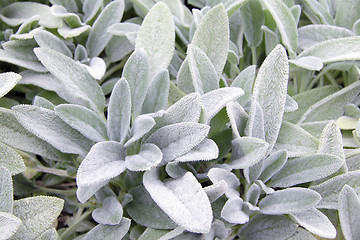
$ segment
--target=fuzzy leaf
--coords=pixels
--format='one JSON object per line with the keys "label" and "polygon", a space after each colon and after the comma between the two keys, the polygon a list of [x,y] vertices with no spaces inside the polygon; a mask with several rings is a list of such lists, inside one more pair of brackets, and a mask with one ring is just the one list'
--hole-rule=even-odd
{"label": "fuzzy leaf", "polygon": [[266,156],[269,147],[268,143],[258,138],[248,137],[242,137],[232,141],[232,162],[228,164],[234,169],[244,169],[249,167],[255,164],[261,160]]}
{"label": "fuzzy leaf", "polygon": [[49,229],[43,233],[37,238],[35,239],[38,240],[61,240],[59,235],[55,228],[51,228]]}
{"label": "fuzzy leaf", "polygon": [[91,147],[93,143],[78,132],[69,126],[64,122],[56,115],[54,111],[39,107],[30,105],[16,105],[12,109],[16,118],[27,130],[31,132],[38,137],[45,141],[49,143],[53,146],[61,151],[66,153],[70,153],[79,154],[84,156]]}
{"label": "fuzzy leaf", "polygon": [[11,175],[15,175],[25,171],[26,167],[20,154],[10,147],[0,142],[0,166],[8,168],[7,169]]}
{"label": "fuzzy leaf", "polygon": [[359,53],[360,55],[360,45],[359,36],[355,36],[353,37],[349,37],[332,39],[318,43],[309,48],[306,49],[297,56],[300,57],[311,56],[319,58],[325,64],[343,61],[353,61],[360,60]]}
{"label": "fuzzy leaf", "polygon": [[354,33],[348,29],[336,26],[321,24],[309,24],[311,25],[306,25],[302,27],[298,28],[299,39],[298,43],[298,47],[302,49],[306,49],[311,47],[316,44],[327,40],[338,38],[342,38],[347,37],[354,36]]}
{"label": "fuzzy leaf", "polygon": [[326,215],[325,215],[321,212],[315,208],[297,213],[293,213],[289,216],[297,223],[312,233],[323,238],[334,239],[336,236],[336,229]]}
{"label": "fuzzy leaf", "polygon": [[138,115],[140,116],[136,117],[133,123],[130,134],[132,136],[131,137],[126,143],[124,146],[127,147],[144,136],[144,135],[150,131],[155,124],[155,122],[153,118],[149,116],[145,115]]}
{"label": "fuzzy leaf", "polygon": [[5,73],[1,73],[0,76],[0,98],[6,95],[9,91],[15,87],[15,86],[20,80],[22,78],[21,75],[12,72],[9,72]]}
{"label": "fuzzy leaf", "polygon": [[340,26],[348,29],[352,29],[354,24],[359,20],[360,16],[360,7],[355,0],[345,0],[347,1],[342,1],[341,6],[341,7],[338,6],[336,10],[335,21],[336,26]]}
{"label": "fuzzy leaf", "polygon": [[64,204],[64,200],[59,198],[54,197],[42,196],[37,196],[35,197],[30,197],[14,201],[14,207],[13,214],[17,217],[22,220],[22,224],[18,230],[13,237],[15,239],[32,239],[38,236],[50,227],[60,214],[63,208]]}
{"label": "fuzzy leaf", "polygon": [[80,186],[88,186],[102,182],[108,180],[117,176],[121,173],[126,169],[124,160],[126,155],[126,150],[120,143],[112,141],[105,142],[100,142],[95,144],[80,165],[77,172],[77,184]]}
{"label": "fuzzy leaf", "polygon": [[146,97],[143,104],[142,113],[151,113],[167,109],[168,104],[168,100],[170,85],[170,79],[168,70],[162,70],[155,75],[151,82],[147,92]]}
{"label": "fuzzy leaf", "polygon": [[108,33],[107,30],[112,24],[120,22],[122,18],[124,10],[125,5],[124,0],[117,0],[108,4],[101,12],[94,23],[91,29],[86,43],[86,47],[91,58],[98,56],[103,50],[112,37],[112,34]]}
{"label": "fuzzy leaf", "polygon": [[131,220],[127,218],[123,217],[119,225],[104,225],[100,224],[91,229],[85,236],[83,239],[84,240],[100,239],[107,240],[117,239],[121,239],[127,234],[131,224]]}
{"label": "fuzzy leaf", "polygon": [[4,212],[12,214],[13,210],[13,187],[11,175],[7,168],[0,166],[0,212]]}
{"label": "fuzzy leaf", "polygon": [[188,58],[185,58],[180,67],[177,73],[176,82],[177,85],[184,93],[189,94],[193,92],[195,92],[194,84],[193,83],[191,74],[189,66],[189,62]]}
{"label": "fuzzy leaf", "polygon": [[256,75],[256,65],[251,65],[240,72],[240,73],[234,80],[231,85],[231,87],[238,87],[243,89],[244,93],[244,95],[239,97],[237,100],[242,106],[246,106],[244,105],[249,101],[251,96],[252,90]]}
{"label": "fuzzy leaf", "polygon": [[314,207],[318,204],[321,199],[321,195],[318,193],[312,190],[304,188],[289,188],[282,190],[278,190],[262,199],[259,204],[260,209],[260,213],[271,215],[277,215],[293,213],[304,211],[310,209]]}
{"label": "fuzzy leaf", "polygon": [[102,206],[99,208],[97,208],[92,212],[92,216],[95,221],[101,224],[111,225],[115,225],[120,224],[123,214],[123,209],[120,203],[116,197],[112,196],[105,198],[102,202]]}
{"label": "fuzzy leaf", "polygon": [[180,157],[176,158],[174,162],[181,162],[202,161],[207,161],[212,160],[217,158],[219,154],[219,150],[218,147],[214,141],[210,139],[205,138],[204,140],[188,152]]}
{"label": "fuzzy leaf", "polygon": [[318,151],[320,153],[325,153],[332,154],[339,157],[343,159],[345,159],[345,155],[343,147],[343,142],[341,132],[334,121],[330,121],[325,127],[322,134]]}
{"label": "fuzzy leaf", "polygon": [[208,175],[209,179],[215,184],[222,181],[225,181],[227,188],[225,193],[228,198],[230,198],[239,197],[240,193],[239,194],[238,187],[240,186],[240,182],[236,175],[233,173],[225,169],[219,168],[214,168],[216,167],[209,169]]}
{"label": "fuzzy leaf", "polygon": [[204,188],[205,191],[211,203],[218,199],[228,190],[228,186],[225,180],[220,180],[220,181],[213,184]]}
{"label": "fuzzy leaf", "polygon": [[307,57],[302,57],[296,58],[292,60],[289,60],[289,63],[301,68],[314,71],[319,71],[323,68],[323,64],[321,60],[321,59],[311,56],[305,56]]}
{"label": "fuzzy leaf", "polygon": [[244,91],[240,88],[230,87],[232,88],[225,87],[224,88],[220,88],[209,92],[201,96],[201,101],[203,104],[206,115],[206,122],[209,123],[212,118],[229,102],[236,99],[244,94]]}
{"label": "fuzzy leaf", "polygon": [[155,144],[160,148],[163,154],[163,158],[162,163],[166,163],[179,157],[186,153],[187,153],[203,141],[207,135],[210,127],[204,124],[195,123],[187,122],[182,122],[184,123],[179,123],[168,125],[159,129],[152,134],[146,141],[146,142]]}
{"label": "fuzzy leaf", "polygon": [[33,134],[25,129],[17,120],[11,110],[3,108],[0,108],[0,128],[1,130],[0,141],[12,147],[19,149],[23,151],[29,152],[40,155],[47,158],[55,160],[61,160],[68,159],[69,155],[62,153],[47,142],[44,141],[37,137]]}
{"label": "fuzzy leaf", "polygon": [[339,205],[338,204],[338,197],[340,192],[345,185],[348,185],[353,188],[356,192],[360,192],[360,171],[358,170],[339,175],[332,178],[320,184],[315,186],[311,186],[310,189],[314,190],[321,194],[322,199],[317,207],[319,208],[334,209],[338,209]]}
{"label": "fuzzy leaf", "polygon": [[259,240],[280,239],[286,239],[292,236],[296,231],[298,225],[292,221],[292,220],[285,216],[281,216],[265,215],[260,214],[251,218],[250,222],[241,228],[238,235],[249,240]]}
{"label": "fuzzy leaf", "polygon": [[115,85],[110,98],[108,109],[107,129],[110,140],[117,141],[123,143],[128,134],[130,126],[131,114],[131,97],[130,88],[128,83],[125,78],[121,78]]}
{"label": "fuzzy leaf", "polygon": [[245,129],[246,123],[248,116],[247,114],[243,108],[240,104],[234,101],[227,103],[226,108],[227,115],[229,118],[231,125],[231,127],[234,138],[239,138],[241,137],[240,133],[243,133]]}
{"label": "fuzzy leaf", "polygon": [[341,191],[339,195],[339,216],[342,232],[346,240],[347,239],[358,239],[360,236],[359,213],[360,215],[360,201],[358,196],[356,192],[349,185],[345,185]]}
{"label": "fuzzy leaf", "polygon": [[300,123],[304,122],[319,121],[329,120],[333,120],[342,115],[343,115],[345,105],[349,103],[359,94],[360,90],[360,81],[357,81],[352,84],[340,90],[333,94],[326,97],[312,105],[303,115],[299,121]]}
{"label": "fuzzy leaf", "polygon": [[200,184],[194,176],[194,175],[188,172],[181,178],[170,180],[166,182],[161,182],[158,175],[159,173],[157,169],[154,169],[145,173],[143,179],[143,183],[146,189],[157,204],[173,221],[186,230],[197,233],[207,233],[210,229],[213,216],[209,200],[205,192]]}
{"label": "fuzzy leaf", "polygon": [[[281,45],[278,45],[266,58],[261,66],[254,84],[253,95],[252,101],[259,103],[263,111],[264,121],[265,140],[269,143],[269,147],[268,151],[271,151],[275,143],[279,133],[285,108],[287,92],[287,86],[289,70],[288,62],[285,50]],[[252,122],[254,115],[250,114],[250,118],[249,121]]]}
{"label": "fuzzy leaf", "polygon": [[127,60],[122,73],[122,77],[128,81],[130,88],[131,93],[132,113],[134,117],[140,114],[146,95],[147,90],[150,84],[149,67],[149,60],[146,52],[142,49],[136,49],[132,54],[128,60]]}
{"label": "fuzzy leaf", "polygon": [[258,102],[252,100],[249,116],[248,119],[245,130],[245,135],[249,137],[254,137],[260,139],[265,140],[264,117],[264,113],[262,108]]}
{"label": "fuzzy leaf", "polygon": [[5,240],[10,239],[19,228],[21,226],[22,222],[20,219],[13,215],[9,213],[5,212],[0,212],[0,230],[1,234],[0,238],[1,240]]}
{"label": "fuzzy leaf", "polygon": [[159,71],[167,69],[173,56],[175,45],[175,29],[172,15],[169,9],[165,3],[156,3],[150,10],[146,16],[138,32],[136,40],[135,49],[137,50],[143,48],[148,55],[150,64],[150,75],[151,77],[157,74]]}
{"label": "fuzzy leaf", "polygon": [[286,150],[280,150],[278,151],[273,153],[268,156],[263,162],[262,171],[258,179],[264,182],[266,182],[273,177],[273,175],[277,173],[285,164],[288,158]]}
{"label": "fuzzy leaf", "polygon": [[156,145],[149,143],[141,145],[140,151],[138,154],[127,156],[125,159],[125,167],[131,171],[145,171],[149,170],[153,167],[157,166],[161,162],[162,158],[163,155],[161,151]]}
{"label": "fuzzy leaf", "polygon": [[275,21],[280,33],[282,42],[290,52],[294,53],[297,48],[297,41],[298,37],[297,28],[297,24],[290,10],[283,1],[279,0],[273,1],[266,0],[262,0],[263,3],[266,9],[268,9],[271,15]]}
{"label": "fuzzy leaf", "polygon": [[67,92],[72,94],[72,103],[76,103],[92,109],[97,112],[102,113],[104,109],[105,105],[105,98],[101,88],[94,78],[93,78],[85,67],[64,55],[53,50],[45,48],[36,48],[34,51],[42,63],[63,85]]}
{"label": "fuzzy leaf", "polygon": [[265,21],[265,19],[261,2],[258,0],[253,0],[251,1],[247,1],[247,3],[243,6],[242,7],[240,12],[242,24],[244,25],[244,34],[246,41],[250,47],[256,47],[260,45],[262,41],[263,35],[263,33],[261,29],[262,25],[264,25]]}
{"label": "fuzzy leaf", "polygon": [[107,131],[104,118],[103,120],[99,115],[89,109],[79,105],[69,104],[62,104],[55,107],[55,113],[66,123],[73,128],[79,131],[83,135],[89,139],[93,141],[98,142],[107,140]]}
{"label": "fuzzy leaf", "polygon": [[39,46],[45,48],[49,48],[57,51],[71,58],[73,57],[72,53],[65,43],[53,34],[48,31],[44,30],[36,29],[34,32],[34,38]]}
{"label": "fuzzy leaf", "polygon": [[192,39],[192,44],[202,49],[209,58],[215,67],[216,73],[220,76],[222,72],[226,62],[228,53],[229,45],[229,22],[227,14],[223,4],[219,4],[212,8],[203,18],[200,24],[197,28]]}
{"label": "fuzzy leaf", "polygon": [[78,186],[77,190],[76,195],[78,199],[81,203],[84,203],[91,197],[101,188],[107,184],[108,184],[110,180],[103,180],[105,181],[101,181],[95,184],[93,184],[89,186]]}
{"label": "fuzzy leaf", "polygon": [[248,222],[249,220],[249,215],[242,211],[243,201],[240,197],[233,197],[235,198],[230,198],[225,204],[221,212],[221,217],[227,221],[227,222],[237,224],[244,224]]}
{"label": "fuzzy leaf", "polygon": [[302,156],[308,154],[316,153],[319,145],[319,141],[309,133],[302,128],[297,125],[290,123],[284,121],[281,126],[277,141],[274,147],[274,150],[283,150],[283,149],[287,151],[289,157],[297,157]]}

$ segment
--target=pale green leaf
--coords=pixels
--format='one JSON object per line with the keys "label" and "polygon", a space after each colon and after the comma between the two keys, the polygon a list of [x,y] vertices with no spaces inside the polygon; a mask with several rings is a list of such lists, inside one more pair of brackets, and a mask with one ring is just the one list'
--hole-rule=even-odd
{"label": "pale green leaf", "polygon": [[13,210],[13,186],[12,181],[11,174],[6,167],[2,166],[0,166],[0,212],[4,212],[12,214]]}
{"label": "pale green leaf", "polygon": [[9,171],[11,175],[15,175],[25,171],[26,167],[20,154],[10,147],[0,142],[0,166],[6,167]]}
{"label": "pale green leaf", "polygon": [[160,149],[155,145],[150,143],[147,143],[142,145],[138,154],[131,155],[126,157],[125,160],[125,167],[131,171],[146,171],[151,169],[152,168],[157,166],[161,162],[163,154],[162,153]]}
{"label": "pale green leaf", "polygon": [[237,224],[244,224],[248,222],[249,220],[249,215],[242,211],[243,204],[243,200],[239,197],[233,197],[235,198],[230,198],[225,204],[221,212],[221,217],[227,221],[227,222]]}
{"label": "pale green leaf", "polygon": [[100,224],[90,230],[85,236],[83,240],[103,239],[104,240],[122,239],[127,233],[129,229],[131,224],[131,220],[127,218],[123,217],[119,225],[104,225]]}
{"label": "pale green leaf", "polygon": [[239,97],[237,100],[242,106],[246,106],[244,105],[250,100],[252,92],[252,90],[256,75],[256,67],[255,65],[251,65],[240,72],[240,73],[234,80],[231,85],[231,87],[238,87],[243,89],[244,93],[244,95]]}
{"label": "pale green leaf", "polygon": [[140,116],[136,117],[132,124],[132,127],[130,131],[130,139],[126,142],[124,146],[127,147],[131,145],[133,143],[141,138],[152,129],[155,124],[155,122],[153,118],[149,116],[145,115],[138,115]]}
{"label": "pale green leaf", "polygon": [[303,10],[304,14],[308,17],[313,24],[315,24],[334,25],[334,20],[331,15],[327,8],[327,6],[320,3],[319,1],[315,0],[303,0]]}
{"label": "pale green leaf", "polygon": [[325,153],[332,154],[341,158],[341,159],[345,159],[345,155],[343,147],[343,142],[341,132],[334,121],[330,121],[325,127],[322,133],[318,150],[319,153]]}
{"label": "pale green leaf", "polygon": [[103,78],[106,71],[106,65],[105,61],[101,58],[97,57],[95,57],[90,60],[89,65],[83,64],[89,72],[94,79],[100,80]]}
{"label": "pale green leaf", "polygon": [[193,83],[191,73],[190,71],[188,58],[185,58],[180,67],[180,68],[177,73],[176,81],[177,87],[181,89],[184,93],[191,94],[189,93],[195,92],[194,84]]}
{"label": "pale green leaf", "polygon": [[121,143],[124,143],[130,129],[131,111],[131,97],[130,88],[128,83],[125,78],[121,78],[115,85],[111,94],[108,107],[107,132],[108,135],[111,140],[117,141]]}
{"label": "pale green leaf", "polygon": [[50,110],[54,110],[55,106],[53,103],[45,98],[39,96],[35,96],[33,100],[33,105],[45,108]]}
{"label": "pale green leaf", "polygon": [[1,234],[0,236],[0,240],[5,240],[10,239],[19,228],[21,226],[22,222],[20,219],[13,215],[9,213],[5,212],[0,212],[0,230]]}
{"label": "pale green leaf", "polygon": [[79,132],[72,128],[64,122],[56,115],[54,111],[47,109],[35,106],[29,105],[16,105],[12,109],[17,120],[29,131],[39,138],[49,143],[56,148],[63,152],[68,153],[80,154],[84,157],[93,144],[93,142],[89,140],[79,133]]}
{"label": "pale green leaf", "polygon": [[246,1],[246,2],[242,7],[240,11],[241,18],[243,26],[244,26],[244,35],[248,46],[254,48],[260,45],[262,41],[263,36],[263,32],[261,29],[265,22],[265,18],[260,0],[252,0],[250,1]]}
{"label": "pale green leaf", "polygon": [[41,47],[48,48],[55,50],[71,58],[72,58],[72,53],[65,43],[53,34],[48,31],[37,29],[33,32],[34,34],[34,38],[39,46]]}
{"label": "pale green leaf", "polygon": [[[253,95],[252,101],[259,103],[263,111],[264,123],[265,139],[269,144],[269,152],[275,144],[281,126],[283,114],[284,113],[287,93],[287,88],[289,69],[287,56],[284,48],[279,44],[267,57],[260,68],[254,84]],[[251,123],[254,116],[250,112],[249,120]]]}
{"label": "pale green leaf", "polygon": [[156,229],[151,228],[147,228],[146,230],[142,232],[142,234],[136,239],[141,240],[158,240],[163,236],[170,232],[170,230]]}
{"label": "pale green leaf", "polygon": [[73,98],[71,102],[74,103],[80,104],[91,109],[100,113],[102,113],[104,109],[105,105],[105,98],[101,88],[95,79],[93,78],[85,67],[64,55],[53,50],[45,48],[37,48],[34,50],[37,56],[44,65],[63,85],[67,92],[71,93]]}
{"label": "pale green leaf", "polygon": [[207,161],[212,160],[217,158],[219,154],[219,150],[218,147],[214,141],[210,139],[205,138],[204,140],[188,152],[181,156],[175,159],[174,162],[181,162],[202,161]]}
{"label": "pale green leaf", "polygon": [[192,39],[192,44],[202,49],[209,58],[213,64],[219,77],[222,72],[225,65],[228,53],[229,47],[229,22],[227,14],[223,4],[219,4],[213,8],[205,15],[200,24],[197,28]]}
{"label": "pale green leaf", "polygon": [[208,198],[200,183],[197,180],[192,173],[188,172],[182,177],[177,179],[173,179],[166,182],[160,182],[159,173],[157,169],[152,170],[144,173],[143,183],[146,189],[157,204],[173,221],[186,230],[197,233],[205,233],[209,231],[211,227],[212,219],[213,219],[211,206]]}
{"label": "pale green leaf", "polygon": [[166,4],[161,2],[154,5],[150,10],[146,16],[138,32],[136,40],[135,49],[139,49],[143,48],[146,52],[149,58],[150,66],[150,77],[152,77],[158,73],[159,71],[167,69],[173,56],[175,45],[175,29],[172,15],[169,9]]}
{"label": "pale green leaf", "polygon": [[337,7],[336,11],[335,20],[335,25],[340,26],[348,29],[352,29],[355,22],[359,20],[360,16],[360,7],[357,1],[355,0],[343,0],[342,2],[341,0],[341,5]]}
{"label": "pale green leaf", "polygon": [[292,14],[290,9],[286,6],[284,2],[280,0],[271,0],[273,1],[266,0],[262,0],[262,2],[267,10],[268,9],[271,15],[275,21],[280,33],[282,42],[290,53],[294,53],[296,51],[297,47],[298,36],[297,29],[297,24]]}
{"label": "pale green leaf", "polygon": [[4,96],[12,89],[13,89],[20,80],[23,77],[20,75],[12,72],[8,72],[6,73],[1,73],[0,76],[0,98]]}
{"label": "pale green leaf", "polygon": [[38,72],[44,72],[48,71],[44,67],[38,60],[30,59],[28,58],[27,53],[26,55],[23,51],[21,56],[17,56],[19,55],[12,52],[1,49],[0,50],[0,61],[9,63],[32,70]]}
{"label": "pale green leaf", "polygon": [[105,48],[105,52],[107,57],[110,62],[115,62],[119,61],[129,54],[134,50],[134,45],[124,36],[113,36],[113,37],[110,41],[106,46]]}
{"label": "pale green leaf", "polygon": [[[217,200],[218,199],[227,191],[228,187],[227,182],[226,184],[225,180],[220,180],[220,181],[213,184],[204,188],[205,191],[211,203]],[[170,164],[166,165],[169,166],[169,165]]]}
{"label": "pale green leaf", "polygon": [[55,228],[51,228],[49,229],[43,233],[37,238],[35,239],[38,240],[61,240],[59,235]]}
{"label": "pale green leaf", "polygon": [[289,60],[289,63],[298,67],[308,70],[315,71],[319,71],[322,69],[323,65],[322,61],[319,58],[311,56],[305,56],[307,57],[302,57],[296,58],[292,60]]}
{"label": "pale green leaf", "polygon": [[122,73],[122,77],[126,79],[130,87],[132,108],[132,114],[134,118],[141,113],[141,111],[151,79],[150,78],[150,65],[148,56],[144,49],[136,49],[132,54],[128,60],[127,60]]}
{"label": "pale green leaf", "polygon": [[293,112],[297,110],[298,109],[298,105],[296,101],[289,95],[287,94],[286,98],[285,109],[284,111],[287,112]]}
{"label": "pale green leaf", "polygon": [[354,130],[358,121],[358,119],[353,117],[345,116],[341,116],[337,119],[336,120],[336,125],[339,129],[344,130]]}
{"label": "pale green leaf", "polygon": [[107,140],[107,131],[106,126],[105,119],[103,119],[98,115],[94,112],[89,109],[79,105],[69,104],[61,104],[54,108],[56,114],[66,123],[73,128],[79,131],[83,135],[94,142],[98,142]]}
{"label": "pale green leaf", "polygon": [[234,101],[233,101],[226,104],[226,112],[231,124],[231,127],[234,138],[240,138],[245,129],[248,116],[244,109],[243,108],[240,104]]}
{"label": "pale green leaf", "polygon": [[263,162],[262,172],[258,178],[260,180],[264,182],[266,182],[273,177],[273,175],[277,173],[285,164],[288,158],[286,150],[280,150],[278,151],[273,153],[268,156]]}
{"label": "pale green leaf", "polygon": [[115,0],[117,1],[110,2],[101,12],[94,23],[91,29],[86,43],[86,47],[91,58],[99,55],[103,50],[112,37],[112,34],[108,33],[107,30],[112,24],[120,22],[122,18],[124,10],[125,5],[124,0]]}
{"label": "pale green leaf", "polygon": [[83,4],[82,9],[84,13],[84,21],[88,23],[90,21],[94,18],[102,6],[103,2],[103,0],[84,0]]}
{"label": "pale green leaf", "polygon": [[322,179],[336,172],[344,163],[343,159],[331,154],[323,153],[318,153],[292,159],[289,159],[280,171],[272,177],[271,182],[272,182],[271,187],[281,187],[283,188],[292,186],[303,183],[317,180]]}
{"label": "pale green leaf", "polygon": [[32,239],[37,237],[49,228],[57,218],[60,214],[63,208],[64,204],[64,200],[59,198],[46,196],[36,196],[22,199],[14,201],[14,207],[13,214],[17,217],[22,220],[22,224],[18,230],[13,237],[13,239]]}
{"label": "pale green leaf", "polygon": [[123,209],[120,203],[116,197],[112,196],[105,198],[102,202],[102,206],[98,208],[97,208],[92,212],[92,216],[95,221],[101,224],[111,225],[115,225],[120,224],[123,214]]}
{"label": "pale green leaf", "polygon": [[336,229],[327,216],[315,208],[304,211],[290,214],[290,217],[297,223],[312,233],[323,238],[332,239],[336,238],[337,232],[336,234]]}
{"label": "pale green leaf", "polygon": [[283,190],[278,190],[262,199],[259,204],[260,209],[260,213],[271,215],[277,215],[293,213],[304,211],[313,208],[318,204],[321,199],[320,194],[315,191],[309,189],[303,188],[288,188]]}
{"label": "pale green leaf", "polygon": [[288,240],[317,240],[317,238],[311,233],[305,229],[301,227],[298,227],[298,228],[295,234],[293,235],[289,238],[286,239]]}
{"label": "pale green leaf", "polygon": [[109,183],[110,180],[106,180],[93,184],[92,184],[89,186],[77,186],[76,196],[81,203],[84,203],[91,197],[100,189],[104,186]]}
{"label": "pale green leaf", "polygon": [[332,178],[320,184],[315,186],[311,186],[310,189],[314,190],[321,194],[322,198],[320,202],[317,207],[319,208],[334,209],[338,209],[339,205],[338,204],[338,197],[340,192],[345,184],[353,187],[356,192],[360,193],[360,170],[355,170],[357,171],[352,171]]}
{"label": "pale green leaf", "polygon": [[233,173],[225,169],[219,168],[214,167],[209,170],[208,175],[209,178],[213,184],[216,184],[222,181],[225,181],[227,188],[225,192],[226,196],[229,198],[239,197],[240,193],[239,194],[238,187],[240,186],[240,182],[236,175]]}
{"label": "pale green leaf", "polygon": [[360,237],[360,227],[359,223],[360,209],[360,201],[358,195],[354,190],[354,189],[347,185],[345,185],[342,189],[339,195],[339,216],[342,232],[346,240],[357,239]]}
{"label": "pale green leaf", "polygon": [[268,56],[272,50],[279,44],[280,44],[280,40],[278,35],[276,33],[266,26],[262,26],[262,29],[264,33],[265,43],[265,51]]}
{"label": "pale green leaf", "polygon": [[161,150],[163,155],[162,163],[166,163],[175,159],[190,151],[204,140],[208,133],[210,128],[208,125],[190,122],[185,122],[168,125],[163,127],[154,132],[145,142],[156,144]]}
{"label": "pale green leaf", "polygon": [[264,113],[262,108],[258,102],[254,100],[254,101],[251,102],[251,105],[249,115],[248,120],[246,124],[245,133],[246,136],[258,138],[264,140],[265,140],[264,118]]}
{"label": "pale green leaf", "polygon": [[155,3],[155,1],[153,0],[130,0],[133,4],[135,12],[141,17],[144,18],[146,15],[150,10]]}

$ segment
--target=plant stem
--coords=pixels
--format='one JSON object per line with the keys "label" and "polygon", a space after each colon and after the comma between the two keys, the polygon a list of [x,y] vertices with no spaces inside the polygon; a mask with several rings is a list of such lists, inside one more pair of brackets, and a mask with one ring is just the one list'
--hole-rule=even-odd
{"label": "plant stem", "polygon": [[117,71],[123,68],[129,56],[124,58],[123,58],[120,63],[114,66],[107,71],[106,72],[102,78],[100,82],[101,83],[107,78]]}
{"label": "plant stem", "polygon": [[65,190],[51,188],[43,187],[39,187],[38,186],[39,190],[49,193],[58,194],[71,195],[75,194],[77,189],[76,188],[68,189],[63,189]]}
{"label": "plant stem", "polygon": [[74,223],[61,234],[60,238],[63,239],[67,239],[75,230],[77,226],[91,214],[93,210],[91,209],[81,215]]}
{"label": "plant stem", "polygon": [[251,49],[252,59],[252,63],[253,65],[257,65],[257,56],[256,47],[252,46]]}
{"label": "plant stem", "polygon": [[72,176],[68,175],[66,170],[51,168],[42,166],[38,166],[34,169],[36,170],[44,173],[47,173],[55,175],[62,177],[70,178],[75,179],[75,176]]}

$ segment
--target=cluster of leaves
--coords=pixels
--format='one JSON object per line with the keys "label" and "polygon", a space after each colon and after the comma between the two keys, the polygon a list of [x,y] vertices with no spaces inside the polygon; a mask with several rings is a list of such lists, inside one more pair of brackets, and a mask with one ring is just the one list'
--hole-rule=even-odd
{"label": "cluster of leaves", "polygon": [[0,239],[207,239],[357,239],[360,235],[360,94],[360,2],[355,0],[338,1],[333,0],[189,0],[186,4],[181,0],[56,0],[23,2],[8,0],[0,2],[0,60],[3,64],[0,70]]}

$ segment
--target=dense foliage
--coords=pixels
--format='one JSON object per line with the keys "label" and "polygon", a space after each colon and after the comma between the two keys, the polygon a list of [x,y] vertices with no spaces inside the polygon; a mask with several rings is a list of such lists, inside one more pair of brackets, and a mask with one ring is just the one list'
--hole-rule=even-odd
{"label": "dense foliage", "polygon": [[360,70],[360,2],[356,0],[189,0],[186,4],[181,0],[57,0],[29,1],[1,0],[0,8],[0,239],[78,239],[206,239],[290,239],[360,239]]}

